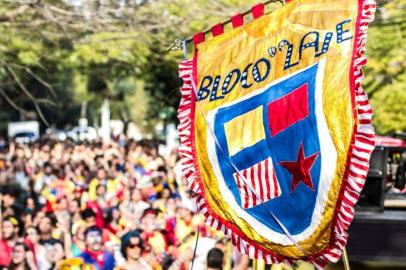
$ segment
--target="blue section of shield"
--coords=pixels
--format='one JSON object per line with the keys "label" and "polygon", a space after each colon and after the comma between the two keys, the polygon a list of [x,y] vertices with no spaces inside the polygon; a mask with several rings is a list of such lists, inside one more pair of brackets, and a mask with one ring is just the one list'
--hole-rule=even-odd
{"label": "blue section of shield", "polygon": [[[300,144],[303,143],[305,158],[320,151],[315,110],[315,89],[318,64],[309,68],[286,79],[268,88],[264,92],[235,104],[219,109],[215,116],[214,131],[222,149],[221,151],[216,145],[216,151],[221,171],[227,185],[240,205],[241,201],[237,185],[233,176],[235,169],[230,165],[224,127],[225,123],[260,106],[263,106],[263,121],[266,139],[242,150],[230,158],[233,164],[241,171],[271,156],[277,177],[282,190],[281,196],[249,209],[243,209],[269,228],[280,233],[285,233],[267,211],[272,212],[284,225],[292,235],[300,234],[310,225],[313,212],[315,207],[319,183],[321,163],[319,155],[315,161],[311,170],[312,179],[315,190],[312,190],[301,182],[291,194],[290,190],[292,175],[278,163],[284,161],[296,161]],[[308,83],[308,94],[309,116],[298,122],[272,137],[269,129],[267,104],[288,94],[305,83]]]}

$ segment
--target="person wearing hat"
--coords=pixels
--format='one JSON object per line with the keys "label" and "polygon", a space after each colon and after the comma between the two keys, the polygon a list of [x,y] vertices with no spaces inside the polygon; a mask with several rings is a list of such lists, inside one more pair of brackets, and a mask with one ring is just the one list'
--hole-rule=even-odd
{"label": "person wearing hat", "polygon": [[140,270],[152,270],[151,266],[148,263],[142,256],[144,249],[144,243],[141,237],[139,230],[134,230],[125,234],[121,239],[121,252],[124,258],[125,258],[125,262],[121,265],[115,268],[115,270],[131,270],[135,269]]}
{"label": "person wearing hat", "polygon": [[165,227],[164,221],[159,215],[161,210],[154,208],[149,208],[143,211],[141,219],[141,223],[140,227],[142,230],[142,237],[145,241],[151,248],[151,251],[156,254],[160,254],[166,251],[167,245],[165,237],[162,232]]}
{"label": "person wearing hat", "polygon": [[103,250],[102,235],[102,231],[99,227],[95,226],[91,226],[85,230],[84,234],[85,238],[85,242],[86,248],[78,257],[83,259],[85,264],[91,264],[97,270],[113,270],[115,266],[115,260],[112,254],[108,252]]}
{"label": "person wearing hat", "polygon": [[84,249],[85,251],[85,244],[84,231],[86,230],[87,224],[84,220],[80,220],[73,223],[71,230],[72,236],[71,250],[74,257],[78,256]]}

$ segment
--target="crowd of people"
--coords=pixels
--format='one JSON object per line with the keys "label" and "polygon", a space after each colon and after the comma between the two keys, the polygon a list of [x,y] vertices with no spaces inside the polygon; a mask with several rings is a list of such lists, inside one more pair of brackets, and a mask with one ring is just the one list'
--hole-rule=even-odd
{"label": "crowd of people", "polygon": [[0,150],[0,269],[32,269],[36,270],[61,269],[131,270],[136,269],[190,269],[193,263],[193,269],[247,269],[249,262],[248,258],[235,252],[230,242],[222,235],[205,226],[203,217],[197,213],[196,208],[184,185],[179,160],[175,150],[165,157],[159,155],[157,146],[152,141],[123,141],[104,144],[99,142],[87,143],[59,142],[46,140],[28,145],[18,145],[11,143]]}

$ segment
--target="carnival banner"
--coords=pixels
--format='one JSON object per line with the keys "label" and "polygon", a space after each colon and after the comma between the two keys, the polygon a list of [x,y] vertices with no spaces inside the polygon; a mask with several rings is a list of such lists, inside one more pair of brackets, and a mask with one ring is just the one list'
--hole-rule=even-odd
{"label": "carnival banner", "polygon": [[267,15],[263,4],[252,7],[252,21],[244,25],[244,17],[239,14],[231,18],[233,29],[225,32],[222,24],[213,25],[210,37],[201,33],[194,36],[195,51],[192,59],[180,64],[180,75],[184,82],[181,92],[182,98],[178,113],[179,119],[180,154],[183,160],[183,172],[198,204],[199,211],[205,215],[207,223],[227,235],[238,249],[252,258],[263,258],[267,263],[294,262],[299,259],[308,260],[320,267],[339,259],[347,240],[347,230],[354,216],[354,206],[363,187],[369,164],[370,155],[374,147],[374,132],[371,122],[372,112],[366,95],[361,86],[362,68],[367,61],[364,55],[368,24],[374,19],[375,3],[371,0],[293,0]]}

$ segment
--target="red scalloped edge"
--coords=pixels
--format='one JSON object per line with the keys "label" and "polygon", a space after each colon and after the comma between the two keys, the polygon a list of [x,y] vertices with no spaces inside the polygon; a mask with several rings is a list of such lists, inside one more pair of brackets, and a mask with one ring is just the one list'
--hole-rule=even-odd
{"label": "red scalloped edge", "polygon": [[369,167],[369,160],[375,145],[375,135],[372,123],[372,109],[369,103],[367,95],[362,87],[362,81],[364,76],[362,68],[367,62],[367,56],[364,55],[366,47],[368,24],[373,21],[376,7],[376,0],[359,0],[359,8],[356,29],[352,62],[352,67],[350,71],[350,83],[352,98],[353,112],[354,116],[357,121],[354,126],[353,134],[346,165],[346,169],[341,187],[339,198],[332,224],[333,231],[331,238],[329,247],[309,258],[316,266],[323,267],[327,264],[337,262],[341,256],[344,248],[347,242],[348,235],[347,231],[354,217],[354,206],[358,200],[361,192],[364,186]]}
{"label": "red scalloped edge", "polygon": [[[353,134],[346,165],[346,169],[341,186],[339,198],[332,224],[332,232],[329,246],[320,252],[304,259],[309,261],[319,268],[322,268],[329,263],[336,263],[341,256],[348,237],[347,230],[354,217],[354,206],[359,197],[364,185],[369,166],[369,159],[375,145],[375,136],[372,124],[372,110],[369,104],[368,98],[361,85],[363,77],[362,67],[366,64],[368,58],[364,55],[369,23],[373,21],[376,5],[375,0],[359,0],[359,9],[356,27],[352,65],[350,72],[350,83],[354,116],[357,120],[354,126]],[[182,171],[185,177],[188,188],[194,192],[193,197],[196,201],[199,211],[206,217],[206,223],[217,230],[221,231],[230,238],[232,242],[240,252],[248,254],[251,259],[262,259],[269,264],[283,263],[292,264],[297,259],[288,258],[265,249],[248,238],[232,224],[224,220],[213,212],[205,197],[204,190],[197,164],[196,157],[194,133],[195,99],[195,95],[192,84],[192,80],[196,80],[196,54],[193,60],[183,61],[179,67],[179,73],[184,85],[180,88],[181,99],[178,111],[179,124],[178,129],[180,142],[179,153],[182,165]]]}

